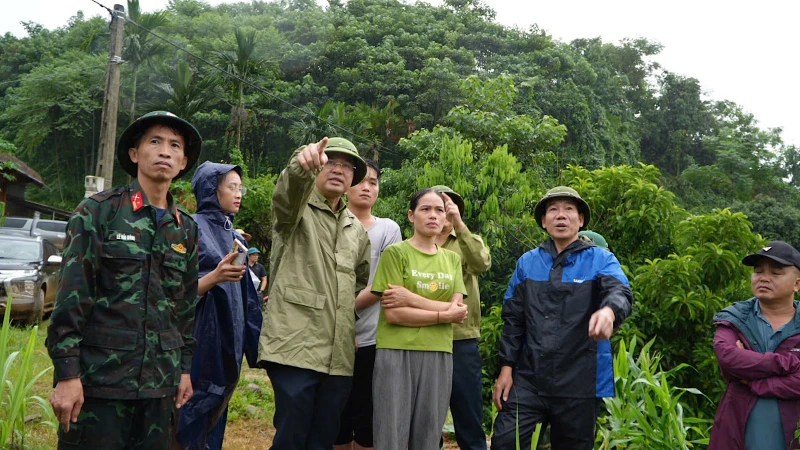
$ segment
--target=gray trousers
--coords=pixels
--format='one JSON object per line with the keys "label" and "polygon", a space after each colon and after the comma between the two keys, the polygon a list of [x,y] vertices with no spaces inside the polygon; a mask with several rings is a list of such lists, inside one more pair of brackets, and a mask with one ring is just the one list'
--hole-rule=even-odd
{"label": "gray trousers", "polygon": [[377,349],[373,379],[373,394],[374,410],[373,414],[374,450],[438,450],[442,429],[446,419],[452,387],[452,354],[440,352]]}

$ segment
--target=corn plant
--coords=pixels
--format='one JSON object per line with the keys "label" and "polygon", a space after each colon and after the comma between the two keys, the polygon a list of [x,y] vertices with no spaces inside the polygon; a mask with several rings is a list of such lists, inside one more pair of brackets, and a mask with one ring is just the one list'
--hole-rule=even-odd
{"label": "corn plant", "polygon": [[[27,341],[22,350],[11,351],[8,347],[9,337],[11,327],[10,320],[10,308],[6,307],[2,327],[0,331],[0,381],[0,448],[23,448],[25,439],[30,430],[26,429],[25,420],[29,405],[37,405],[43,410],[44,416],[49,419],[42,422],[56,429],[54,416],[47,401],[38,396],[32,395],[33,384],[53,367],[50,367],[36,374],[33,373],[33,357],[36,347],[36,334],[38,327],[33,327],[30,331]],[[11,305],[10,298],[7,304]]]}
{"label": "corn plant", "polygon": [[699,390],[675,387],[670,384],[675,373],[691,366],[682,364],[667,372],[661,369],[659,353],[650,353],[653,339],[645,345],[635,357],[637,341],[635,337],[631,340],[629,352],[624,341],[620,342],[618,352],[614,360],[616,397],[604,399],[607,415],[599,419],[598,449],[654,450],[685,450],[697,448],[708,444],[708,433],[711,424],[711,420],[686,416],[686,407],[679,401],[685,393],[704,396]]}

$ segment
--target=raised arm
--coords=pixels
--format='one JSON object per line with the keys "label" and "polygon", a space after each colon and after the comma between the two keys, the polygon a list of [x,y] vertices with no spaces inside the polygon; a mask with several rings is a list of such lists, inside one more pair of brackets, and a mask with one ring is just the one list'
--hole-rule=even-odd
{"label": "raised arm", "polygon": [[491,265],[491,256],[488,248],[484,243],[480,236],[472,234],[465,225],[462,230],[456,230],[457,239],[462,255],[464,266],[467,272],[476,275],[482,274],[490,269]]}
{"label": "raised arm", "polygon": [[717,325],[714,340],[714,350],[723,376],[730,381],[751,380],[756,380],[795,374],[800,370],[800,359],[792,356],[773,353],[762,354],[751,350],[741,349],[735,344],[739,339],[737,333],[732,327],[723,323]]}
{"label": "raised arm", "polygon": [[308,145],[297,150],[293,153],[287,166],[281,173],[275,186],[272,203],[273,223],[276,231],[281,232],[293,229],[299,222],[308,199],[314,187],[315,175],[324,165],[327,160],[324,150],[328,141],[327,137],[316,143]]}

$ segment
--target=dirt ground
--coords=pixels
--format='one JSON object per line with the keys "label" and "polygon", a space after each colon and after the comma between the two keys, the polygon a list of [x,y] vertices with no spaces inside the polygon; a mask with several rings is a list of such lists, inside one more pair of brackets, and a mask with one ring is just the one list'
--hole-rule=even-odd
{"label": "dirt ground", "polygon": [[[239,421],[228,425],[226,432],[224,447],[225,449],[260,450],[266,450],[270,447],[275,430],[271,426],[264,428],[263,423],[257,420],[250,420],[246,421]],[[455,441],[450,439],[445,439],[445,450],[456,450],[459,448]]]}
{"label": "dirt ground", "polygon": [[[234,421],[229,421],[226,431],[224,445],[224,450],[267,450],[271,446],[275,430],[272,426],[272,411],[267,412],[269,413],[259,417],[249,418],[244,417]],[[248,382],[256,382],[260,384],[269,385],[269,379],[264,371],[260,369],[243,369],[242,378]],[[450,450],[456,450],[458,447],[454,439],[446,437],[445,442],[445,449]]]}

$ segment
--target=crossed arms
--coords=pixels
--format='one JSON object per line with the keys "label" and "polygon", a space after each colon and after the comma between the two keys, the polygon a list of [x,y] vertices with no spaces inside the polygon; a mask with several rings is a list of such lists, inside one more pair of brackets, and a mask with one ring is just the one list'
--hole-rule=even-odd
{"label": "crossed arms", "polygon": [[714,348],[722,374],[728,381],[748,384],[752,393],[760,397],[771,397],[783,399],[800,399],[800,357],[794,355],[768,352],[764,354],[738,346],[736,342],[741,342],[736,330],[729,326],[723,324],[717,326],[714,339]]}

